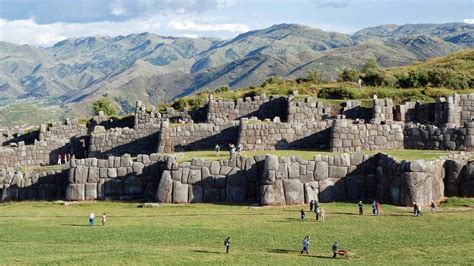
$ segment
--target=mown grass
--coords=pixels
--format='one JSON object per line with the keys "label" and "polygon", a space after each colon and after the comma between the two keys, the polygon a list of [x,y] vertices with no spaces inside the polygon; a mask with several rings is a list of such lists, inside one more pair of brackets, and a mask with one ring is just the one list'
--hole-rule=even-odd
{"label": "mown grass", "polygon": [[[5,203],[0,206],[0,253],[0,264],[52,264],[99,265],[176,264],[295,265],[315,264],[320,265],[353,263],[358,265],[377,264],[408,264],[412,265],[429,264],[471,264],[474,260],[473,248],[474,234],[472,226],[474,212],[461,209],[439,207],[437,214],[433,215],[426,210],[424,216],[412,217],[410,209],[382,205],[382,216],[356,216],[357,208],[354,203],[334,203],[322,204],[326,211],[326,223],[315,222],[312,214],[308,212],[308,219],[304,224],[299,221],[299,206],[275,208],[254,208],[242,205],[238,206],[204,204],[164,206],[153,208],[141,208],[136,204],[102,202],[64,206],[55,203],[33,202]],[[354,253],[350,260],[331,258],[331,245],[336,240],[340,242],[339,246]],[[86,226],[89,211],[94,211],[97,217],[104,211],[108,214],[107,226]],[[304,235],[310,235],[312,242],[309,255],[299,255],[300,244]],[[232,237],[231,253],[225,255],[223,241],[228,236]],[[370,206],[366,205],[367,213]]]}
{"label": "mown grass", "polygon": [[[430,160],[451,154],[456,152],[448,151],[424,150],[405,150],[400,150],[370,151],[363,151],[367,154],[374,154],[381,152],[400,160],[416,160],[421,159]],[[340,154],[336,152],[307,150],[277,150],[255,151],[246,151],[241,154],[248,157],[251,157],[257,155],[263,155],[270,154],[280,156],[298,156],[305,160],[311,160],[317,155],[325,155],[334,156]],[[201,158],[205,160],[213,160],[228,159],[230,155],[229,154],[225,147],[221,147],[221,151],[218,155],[215,151],[193,151],[181,152],[170,154],[176,156],[178,162],[189,161],[194,158]]]}

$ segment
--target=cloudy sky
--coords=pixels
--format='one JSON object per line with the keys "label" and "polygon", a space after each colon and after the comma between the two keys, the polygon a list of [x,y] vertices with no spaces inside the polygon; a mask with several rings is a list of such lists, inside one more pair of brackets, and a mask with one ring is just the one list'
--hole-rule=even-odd
{"label": "cloudy sky", "polygon": [[304,24],[330,31],[352,33],[361,28],[384,24],[429,23],[463,22],[474,23],[474,0],[302,0],[0,0],[0,40],[20,44],[29,44],[43,46],[48,46],[66,38],[85,36],[106,36],[126,35],[132,33],[150,32],[162,35],[197,37],[207,36],[225,39],[250,30],[258,29],[281,23],[295,23]]}

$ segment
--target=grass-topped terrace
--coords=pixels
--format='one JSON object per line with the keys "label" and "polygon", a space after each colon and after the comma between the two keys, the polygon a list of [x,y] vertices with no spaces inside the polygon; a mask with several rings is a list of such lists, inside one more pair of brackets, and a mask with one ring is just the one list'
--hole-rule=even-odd
{"label": "grass-topped terrace", "polygon": [[[307,221],[303,223],[299,221],[299,210],[309,206],[273,207],[262,208],[245,205],[206,204],[164,205],[153,208],[141,208],[139,203],[100,202],[63,205],[51,202],[36,202],[4,203],[0,205],[1,249],[0,264],[5,265],[21,264],[126,265],[156,264],[171,265],[179,264],[194,265],[200,264],[265,265],[321,265],[354,263],[359,265],[388,264],[398,265],[447,264],[471,264],[474,259],[472,244],[474,237],[472,228],[474,200],[470,199],[454,199],[440,207],[435,215],[430,214],[428,208],[423,208],[424,216],[412,217],[411,209],[381,204],[382,215],[378,217],[371,216],[369,202],[365,204],[366,215],[358,216],[356,203],[322,203],[327,215],[325,223],[316,222],[312,213],[307,212]],[[342,258],[332,259],[331,246],[335,241],[339,241],[339,248],[350,250],[355,255],[348,260]],[[301,241],[305,235],[310,235],[311,243],[308,255],[300,255]],[[228,235],[232,237],[231,254],[225,254],[223,242]],[[87,226],[88,214],[95,211],[97,225],[93,227]],[[103,212],[107,213],[107,222],[105,226],[100,225],[100,217]]]}
{"label": "grass-topped terrace", "polygon": [[[364,153],[371,155],[379,152],[387,154],[399,160],[416,160],[420,159],[431,160],[454,153],[459,153],[454,151],[423,150],[413,150],[397,150],[375,151],[364,151]],[[342,153],[323,151],[297,150],[269,150],[265,151],[245,151],[241,154],[249,157],[257,155],[263,155],[270,154],[280,156],[291,156],[295,155],[306,160],[311,160],[317,155],[325,155],[334,156]],[[206,160],[212,160],[229,159],[229,152],[222,147],[219,155],[214,151],[194,151],[180,152],[169,154],[176,156],[178,162],[190,161],[194,158],[200,158]]]}

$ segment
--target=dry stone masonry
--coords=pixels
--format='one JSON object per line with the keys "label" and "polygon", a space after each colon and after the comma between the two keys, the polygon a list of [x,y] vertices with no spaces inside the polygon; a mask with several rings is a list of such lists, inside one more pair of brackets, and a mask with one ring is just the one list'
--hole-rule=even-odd
{"label": "dry stone masonry", "polygon": [[[137,100],[135,115],[118,119],[99,114],[85,125],[73,120],[30,128],[0,129],[0,185],[2,200],[27,200],[64,198],[71,200],[117,199],[122,200],[153,200],[172,203],[203,202],[258,202],[262,204],[300,204],[312,199],[323,201],[368,199],[375,198],[396,204],[405,205],[413,201],[425,203],[446,196],[474,196],[474,165],[465,156],[429,161],[397,161],[383,154],[367,156],[357,151],[397,149],[429,149],[474,151],[474,94],[456,95],[437,99],[435,103],[408,102],[396,106],[391,99],[378,99],[375,95],[372,107],[362,107],[360,101],[350,100],[338,107],[313,97],[301,97],[295,93],[289,97],[268,97],[263,95],[234,100],[214,100],[211,94],[205,106],[191,110],[185,110],[147,108]],[[317,156],[309,161],[295,157],[257,156],[250,158],[234,156],[228,160],[210,161],[195,159],[189,162],[178,162],[171,152],[195,150],[212,150],[217,143],[224,152],[229,143],[242,144],[245,150],[308,149],[341,152],[340,156]],[[23,171],[25,167],[55,164],[59,156],[72,155],[64,171],[35,174]]]}

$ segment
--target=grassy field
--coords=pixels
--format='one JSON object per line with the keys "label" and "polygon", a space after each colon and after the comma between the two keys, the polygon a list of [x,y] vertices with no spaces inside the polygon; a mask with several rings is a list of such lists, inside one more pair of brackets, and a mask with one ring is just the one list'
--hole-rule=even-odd
{"label": "grassy field", "polygon": [[[51,202],[4,203],[0,205],[0,264],[124,264],[236,264],[240,265],[257,264],[317,264],[321,265],[354,263],[359,265],[376,264],[468,264],[474,261],[473,200],[457,199],[444,207],[440,207],[437,214],[433,215],[425,208],[425,216],[413,218],[409,209],[382,205],[382,216],[356,216],[357,208],[354,203],[333,203],[323,204],[327,215],[326,223],[315,222],[312,214],[308,213],[308,220],[304,223],[299,222],[299,210],[301,206],[267,208],[206,204],[161,206],[153,208],[141,208],[137,203],[111,203],[107,202],[76,204],[66,206]],[[331,258],[331,245],[336,240],[340,242],[340,247],[352,251],[355,255],[349,260]],[[94,211],[97,217],[103,212],[108,212],[108,222],[106,226],[99,225],[91,227],[86,224],[89,211]],[[305,235],[310,235],[312,242],[309,255],[299,255],[300,243]],[[231,254],[225,254],[223,242],[228,235],[232,237]]]}
{"label": "grassy field", "polygon": [[[450,151],[426,150],[388,150],[382,152],[400,160],[410,160],[425,159],[430,160],[454,153]],[[313,159],[315,155],[325,155],[334,156],[341,153],[322,151],[298,150],[268,150],[266,151],[244,151],[243,155],[248,157],[258,155],[271,154],[281,156],[289,156],[296,155],[301,157],[302,159],[309,160]],[[205,160],[211,160],[228,159],[229,155],[228,151],[222,150],[219,156],[215,151],[191,151],[174,153],[174,154],[179,162],[188,161],[194,158],[201,158]],[[379,151],[363,151],[367,154],[374,154]]]}

